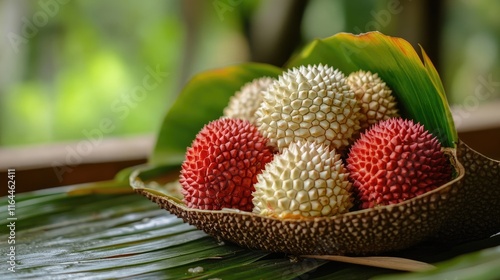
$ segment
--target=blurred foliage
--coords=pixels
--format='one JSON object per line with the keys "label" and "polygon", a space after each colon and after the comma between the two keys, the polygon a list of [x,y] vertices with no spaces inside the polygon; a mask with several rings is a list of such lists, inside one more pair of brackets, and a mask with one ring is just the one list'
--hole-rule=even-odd
{"label": "blurred foliage", "polygon": [[[72,1],[58,8],[60,12],[49,18],[45,26],[37,28],[35,22],[37,13],[45,11],[38,1],[25,1],[23,19],[28,19],[39,32],[25,44],[20,44],[17,53],[15,47],[3,51],[14,52],[20,73],[8,85],[2,85],[2,131],[0,140],[2,145],[22,144],[84,138],[83,131],[98,127],[102,119],[112,119],[114,128],[107,136],[150,132],[155,129],[169,99],[169,94],[164,94],[172,91],[177,75],[174,70],[180,62],[177,53],[181,52],[182,26],[176,12],[175,2],[156,3],[151,5],[130,1],[123,1],[121,5],[97,1]],[[148,75],[146,67],[167,72],[169,76],[139,99],[132,99],[134,87],[142,85],[144,76]],[[16,34],[23,35],[23,20]]]}
{"label": "blurred foliage", "polygon": [[[9,72],[9,80],[0,83],[0,108],[1,120],[0,145],[15,145],[79,139],[86,137],[84,132],[98,128],[103,120],[112,120],[112,128],[105,136],[111,136],[150,133],[156,131],[166,110],[175,98],[176,93],[181,86],[181,73],[185,34],[185,29],[181,16],[181,1],[150,1],[143,3],[129,0],[118,3],[94,1],[71,1],[64,5],[45,7],[35,1],[0,1],[1,13],[16,12],[20,19],[15,18],[15,28],[2,32],[7,35],[13,33],[21,37],[21,43],[7,40],[2,47],[2,61],[7,61],[14,65],[1,65],[2,73]],[[195,65],[189,74],[207,68],[247,59],[229,48],[239,32],[237,25],[230,21],[238,15],[234,13],[226,15],[226,25],[218,24],[217,14],[213,13],[204,18],[203,33],[206,38],[195,48]],[[165,73],[158,82],[150,80],[151,89],[147,89],[144,94],[135,91],[140,87],[144,88],[144,78],[151,75],[148,69]],[[37,15],[48,15],[47,24],[37,28]],[[35,36],[24,36],[25,26],[34,26]],[[48,11],[59,11],[51,17]]]}
{"label": "blurred foliage", "polygon": [[[0,45],[0,146],[20,145],[82,139],[87,131],[98,128],[103,120],[111,120],[111,129],[103,134],[107,137],[149,133],[156,133],[165,113],[186,81],[194,74],[207,69],[244,62],[251,59],[249,28],[263,2],[258,0],[174,1],[155,0],[144,2],[128,0],[119,2],[91,0],[62,1],[56,0],[32,1],[22,0],[16,1],[0,0],[0,31],[5,38]],[[474,1],[447,1],[444,6],[443,28],[440,60],[437,64],[451,103],[464,103],[486,81],[490,81],[489,91],[472,101],[486,102],[500,96],[498,85],[500,66],[498,59],[500,24],[497,13],[500,9],[500,2],[493,0]],[[301,28],[302,44],[343,31],[356,33],[377,30],[389,35],[400,36],[406,17],[413,12],[410,1],[346,1],[310,0],[304,12]],[[136,91],[150,74],[147,69],[157,69],[164,73],[157,85],[141,95]],[[18,41],[13,42],[12,35],[17,35]],[[414,46],[419,43],[407,38]]]}
{"label": "blurred foliage", "polygon": [[500,97],[500,18],[498,14],[500,10],[500,2],[495,0],[462,1],[455,1],[447,6],[447,15],[444,22],[442,53],[442,77],[448,90],[450,103],[472,106],[470,102],[475,103],[487,102]]}

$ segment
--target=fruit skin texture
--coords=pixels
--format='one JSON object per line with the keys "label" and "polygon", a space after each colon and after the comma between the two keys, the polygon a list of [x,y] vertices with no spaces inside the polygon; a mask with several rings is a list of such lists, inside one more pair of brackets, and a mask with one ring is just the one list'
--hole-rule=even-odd
{"label": "fruit skin texture", "polygon": [[313,141],[326,144],[333,148],[338,149],[348,146],[352,137],[359,129],[359,106],[353,92],[345,82],[345,75],[335,68],[321,65],[293,68],[285,72],[263,92],[263,102],[256,112],[259,131],[266,137],[270,139],[270,145],[276,146],[281,150],[293,142],[306,141]]}
{"label": "fruit skin texture", "polygon": [[360,122],[361,132],[367,129],[372,125],[380,121],[399,116],[397,110],[395,98],[392,94],[392,90],[381,79],[376,73],[373,74],[369,71],[359,70],[350,74],[346,80],[352,91],[354,92],[360,106]]}
{"label": "fruit skin texture", "polygon": [[267,141],[249,121],[237,119],[222,118],[206,124],[197,135],[191,146],[187,149],[186,158],[182,165],[180,179],[184,201],[188,207],[207,210],[219,210],[223,208],[233,208],[250,212],[253,208],[251,193],[255,190],[253,186],[257,180],[256,176],[264,169],[265,164],[271,161],[273,157],[273,148],[266,146]]}
{"label": "fruit skin texture", "polygon": [[266,89],[274,80],[274,79],[267,77],[263,77],[255,79],[250,82],[245,84],[235,95],[231,97],[227,107],[224,110],[224,116],[231,118],[249,120],[252,124],[256,124],[257,118],[255,114],[256,111],[259,107],[263,99],[263,95],[262,91]]}
{"label": "fruit skin texture", "polygon": [[253,202],[255,206],[253,212],[257,214],[282,218],[296,218],[330,216],[348,212],[353,205],[350,191],[352,186],[348,179],[348,174],[340,157],[334,150],[330,150],[328,146],[312,142],[301,141],[292,143],[279,154],[268,164],[263,172],[257,176],[258,181],[255,185],[256,190],[253,195]]}
{"label": "fruit skin texture", "polygon": [[394,118],[374,124],[366,133],[361,134],[361,138],[351,147],[347,160],[347,166],[355,189],[361,202],[361,209],[370,208],[382,205],[395,204],[425,193],[451,180],[451,167],[445,155],[441,150],[441,146],[436,137],[425,130],[423,126],[412,121],[399,118]]}

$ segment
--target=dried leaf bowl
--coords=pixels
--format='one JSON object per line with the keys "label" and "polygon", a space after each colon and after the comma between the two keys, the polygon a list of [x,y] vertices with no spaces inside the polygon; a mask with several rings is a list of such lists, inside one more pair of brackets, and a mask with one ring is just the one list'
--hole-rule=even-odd
{"label": "dried leaf bowl", "polygon": [[[410,44],[402,39],[390,37],[377,32],[355,35],[343,33],[321,40],[315,40],[290,60],[284,68],[319,63],[332,65],[347,73],[362,69],[377,73],[393,89],[402,116],[420,122],[440,140],[455,172],[451,181],[429,192],[401,203],[351,212],[330,217],[303,219],[279,219],[228,209],[213,211],[191,209],[185,206],[181,199],[171,190],[155,187],[164,183],[163,175],[169,173],[171,181],[178,177],[178,169],[173,172],[165,172],[165,166],[178,166],[182,161],[182,156],[186,148],[203,125],[219,117],[230,96],[243,84],[257,77],[278,75],[283,70],[265,65],[249,64],[210,71],[196,76],[186,86],[165,118],[149,168],[135,170],[130,178],[130,183],[135,190],[163,208],[218,239],[233,242],[247,248],[301,255],[363,255],[378,254],[407,248],[425,240],[432,240],[449,243],[456,243],[488,237],[500,231],[500,163],[476,152],[458,138],[439,76],[426,54],[422,51],[423,63]],[[196,111],[188,110],[190,102],[197,100],[201,102]]]}

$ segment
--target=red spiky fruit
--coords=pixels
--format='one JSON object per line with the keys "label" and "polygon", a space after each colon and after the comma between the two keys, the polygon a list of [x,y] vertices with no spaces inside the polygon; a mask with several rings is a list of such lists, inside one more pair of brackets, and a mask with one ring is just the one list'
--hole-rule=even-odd
{"label": "red spiky fruit", "polygon": [[222,118],[206,124],[197,135],[191,146],[187,149],[186,158],[182,165],[180,179],[184,201],[188,207],[209,210],[219,210],[223,208],[233,208],[245,211],[252,211],[253,207],[252,198],[252,193],[255,189],[253,185],[257,182],[257,175],[261,173],[266,163],[270,162],[273,157],[273,149],[265,144],[269,141],[259,133],[256,127],[246,120]]}
{"label": "red spiky fruit", "polygon": [[350,173],[354,188],[358,195],[362,208],[370,208],[381,205],[395,204],[422,194],[431,190],[451,180],[451,168],[438,140],[421,125],[410,120],[404,120],[400,118],[393,118],[374,125],[361,136],[350,149],[347,160],[347,167]]}

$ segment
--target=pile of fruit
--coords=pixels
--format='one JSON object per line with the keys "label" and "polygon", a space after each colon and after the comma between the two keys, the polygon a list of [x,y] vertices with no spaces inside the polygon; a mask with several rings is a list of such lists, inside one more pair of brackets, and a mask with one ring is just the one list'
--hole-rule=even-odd
{"label": "pile of fruit", "polygon": [[224,116],[205,125],[188,149],[182,167],[180,180],[184,202],[188,207],[207,210],[235,209],[278,218],[296,219],[331,216],[357,210],[398,203],[425,193],[451,180],[451,168],[438,140],[421,125],[399,116],[396,101],[389,87],[375,74],[361,70],[346,76],[337,69],[322,64],[310,66],[303,66],[285,71],[276,79],[263,77],[244,85],[231,99],[224,111]]}

